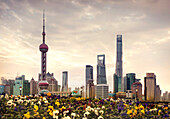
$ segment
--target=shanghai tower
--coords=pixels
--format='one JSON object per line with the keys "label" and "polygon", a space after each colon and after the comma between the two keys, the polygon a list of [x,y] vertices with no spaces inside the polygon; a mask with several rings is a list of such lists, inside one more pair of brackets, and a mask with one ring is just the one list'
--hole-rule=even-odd
{"label": "shanghai tower", "polygon": [[46,54],[48,50],[48,47],[45,43],[45,34],[46,36],[45,29],[45,17],[44,19],[45,15],[43,12],[43,30],[42,34],[43,38],[43,42],[39,47],[39,49],[41,53],[41,80],[39,82],[40,93],[47,92],[49,91],[47,89],[49,84],[48,83],[46,79]]}
{"label": "shanghai tower", "polygon": [[117,79],[121,81],[117,81],[120,83],[118,85],[120,90],[121,87],[121,91],[124,91],[123,86],[124,88],[123,82],[124,82],[122,78],[122,69],[123,71],[122,66],[122,35],[117,35],[117,49],[116,64],[116,73],[117,77],[120,77]]}

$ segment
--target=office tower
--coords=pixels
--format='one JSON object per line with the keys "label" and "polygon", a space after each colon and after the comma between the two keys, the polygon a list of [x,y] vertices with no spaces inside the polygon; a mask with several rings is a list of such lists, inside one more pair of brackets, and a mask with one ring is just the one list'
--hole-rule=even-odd
{"label": "office tower", "polygon": [[8,95],[13,95],[13,88],[15,81],[15,80],[10,79],[8,80],[10,87],[10,94]]}
{"label": "office tower", "polygon": [[22,77],[16,77],[14,86],[13,87],[13,92],[14,94],[12,95],[20,95],[20,86],[21,88],[21,95],[29,95],[30,93],[30,84],[28,80],[25,80],[25,75],[20,76]]}
{"label": "office tower", "polygon": [[156,93],[156,75],[153,73],[146,73],[146,77],[144,79],[144,86],[145,100],[148,101],[155,101]]}
{"label": "office tower", "polygon": [[163,93],[163,101],[166,101],[166,103],[169,99],[169,95],[168,91],[165,91],[165,93]]}
{"label": "office tower", "polygon": [[157,85],[156,88],[156,97],[155,101],[158,102],[160,101],[161,95],[161,91],[159,85]]}
{"label": "office tower", "polygon": [[[48,83],[46,79],[46,54],[48,50],[48,47],[45,43],[45,34],[46,36],[45,29],[45,17],[44,19],[45,15],[43,11],[43,30],[42,34],[43,38],[43,42],[40,46],[39,48],[41,52],[41,81],[39,81],[39,85],[38,83],[40,90],[40,91],[43,90],[47,90],[45,92],[48,92],[47,89],[49,84]],[[44,91],[42,91],[43,94]]]}
{"label": "office tower", "polygon": [[0,85],[0,94],[4,93],[4,90],[5,86],[1,84]]}
{"label": "office tower", "polygon": [[107,84],[106,78],[106,74],[105,63],[105,55],[104,54],[102,55],[97,55],[97,84]]}
{"label": "office tower", "polygon": [[92,79],[93,81],[93,66],[89,65],[86,65],[86,86],[89,79]]}
{"label": "office tower", "polygon": [[32,78],[30,82],[30,92],[31,96],[33,94],[38,94],[37,83],[38,82],[33,79],[35,78]]}
{"label": "office tower", "polygon": [[46,79],[49,85],[47,89],[47,90],[51,92],[55,92],[58,91],[58,81],[54,78],[54,74],[52,72],[50,75],[49,71],[46,75]]}
{"label": "office tower", "polygon": [[85,80],[86,88],[86,98],[87,96],[87,88],[88,80],[93,80],[93,66],[89,65],[86,65],[86,82]]}
{"label": "office tower", "polygon": [[134,98],[139,99],[140,102],[142,99],[142,84],[139,82],[134,82],[131,86],[132,94],[136,97]]}
{"label": "office tower", "polygon": [[122,35],[117,35],[117,48],[116,63],[116,74],[119,78],[120,76],[121,82],[121,90],[123,93],[124,89],[124,83],[122,75],[123,74],[122,59]]}
{"label": "office tower", "polygon": [[87,96],[85,97],[94,98],[95,98],[95,87],[92,79],[89,79],[87,83],[87,89],[86,94]]}
{"label": "office tower", "polygon": [[68,91],[68,73],[69,72],[66,71],[62,72],[62,91],[66,91],[64,92]]}
{"label": "office tower", "polygon": [[96,87],[96,97],[99,98],[104,98],[104,99],[108,98],[109,86],[106,84],[97,84]]}
{"label": "office tower", "polygon": [[114,92],[113,90],[114,93],[121,92],[121,77],[118,77],[115,73],[113,77],[114,81]]}
{"label": "office tower", "polygon": [[127,90],[131,90],[131,86],[136,80],[136,78],[135,73],[130,73],[126,74],[126,76],[124,80],[125,82],[123,83],[127,85],[125,86],[123,87],[125,87],[124,90],[126,91]]}

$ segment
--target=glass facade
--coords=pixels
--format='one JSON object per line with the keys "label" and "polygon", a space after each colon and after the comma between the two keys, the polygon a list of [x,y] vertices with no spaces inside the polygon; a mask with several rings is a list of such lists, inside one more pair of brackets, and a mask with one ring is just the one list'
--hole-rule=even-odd
{"label": "glass facade", "polygon": [[105,55],[98,55],[97,58],[97,64],[98,62],[97,67],[97,84],[107,84],[106,78],[106,74],[105,63]]}
{"label": "glass facade", "polygon": [[114,93],[121,92],[121,77],[118,77],[115,73],[114,75]]}
{"label": "glass facade", "polygon": [[68,91],[68,72],[66,71],[64,72],[63,73],[62,86],[62,91]]}
{"label": "glass facade", "polygon": [[129,73],[127,74],[126,75],[126,84],[127,84],[126,88],[128,88],[125,90],[131,90],[131,85],[135,82],[136,76],[135,78],[135,73]]}

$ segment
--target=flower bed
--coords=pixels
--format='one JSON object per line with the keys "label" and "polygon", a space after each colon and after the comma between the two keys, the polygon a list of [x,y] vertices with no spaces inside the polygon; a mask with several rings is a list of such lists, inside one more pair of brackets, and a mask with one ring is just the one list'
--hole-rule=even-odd
{"label": "flower bed", "polygon": [[4,119],[8,118],[25,119],[31,119],[35,118],[42,119],[53,119],[51,118],[60,119],[71,119],[69,118],[76,119],[107,119],[115,118],[119,119],[124,118],[122,119],[137,118],[169,118],[170,114],[170,109],[168,105],[164,105],[146,104],[148,103],[143,104],[133,101],[116,100],[108,99],[99,99],[77,98],[73,98],[75,97],[67,98],[60,98],[60,96],[51,96],[51,94],[48,94],[48,96],[23,96],[25,97],[19,96],[1,96],[0,99],[0,118]]}

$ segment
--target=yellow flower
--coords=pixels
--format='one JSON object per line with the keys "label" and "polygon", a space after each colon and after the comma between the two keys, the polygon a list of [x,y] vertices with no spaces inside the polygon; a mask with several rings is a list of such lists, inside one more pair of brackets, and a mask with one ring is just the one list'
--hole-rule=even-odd
{"label": "yellow flower", "polygon": [[131,114],[132,112],[132,110],[128,110],[127,114]]}
{"label": "yellow flower", "polygon": [[42,119],[46,119],[44,116]]}
{"label": "yellow flower", "polygon": [[39,117],[39,112],[37,112],[33,115]]}
{"label": "yellow flower", "polygon": [[53,112],[51,111],[48,113],[52,116],[53,116]]}
{"label": "yellow flower", "polygon": [[34,105],[34,110],[37,111],[38,110],[38,106],[36,105]]}
{"label": "yellow flower", "polygon": [[140,105],[139,109],[145,110],[144,109],[143,105]]}
{"label": "yellow flower", "polygon": [[30,112],[27,112],[27,113],[23,115],[28,119],[30,118]]}
{"label": "yellow flower", "polygon": [[135,107],[136,111],[138,108],[136,105]]}
{"label": "yellow flower", "polygon": [[134,113],[137,114],[137,110],[134,110]]}
{"label": "yellow flower", "polygon": [[58,107],[60,104],[57,100],[55,103]]}
{"label": "yellow flower", "polygon": [[66,109],[66,107],[62,106],[62,109]]}
{"label": "yellow flower", "polygon": [[145,114],[145,111],[143,110],[141,110],[141,113]]}
{"label": "yellow flower", "polygon": [[127,106],[127,104],[123,104],[125,105],[126,108]]}
{"label": "yellow flower", "polygon": [[168,108],[169,107],[164,107],[164,110],[167,110]]}
{"label": "yellow flower", "polygon": [[49,92],[48,91],[47,96],[51,96],[51,93]]}
{"label": "yellow flower", "polygon": [[48,106],[49,109],[53,110],[54,109],[53,106]]}

